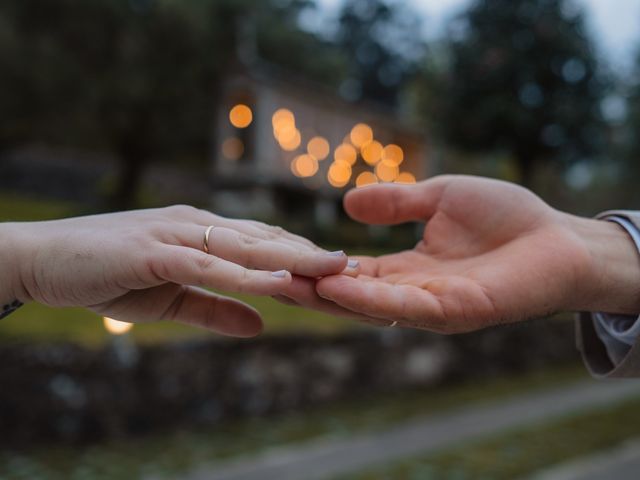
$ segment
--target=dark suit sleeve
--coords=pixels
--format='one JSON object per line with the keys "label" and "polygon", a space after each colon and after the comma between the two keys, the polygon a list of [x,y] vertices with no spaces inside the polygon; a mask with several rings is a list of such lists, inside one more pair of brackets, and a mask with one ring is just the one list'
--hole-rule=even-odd
{"label": "dark suit sleeve", "polygon": [[[609,378],[640,377],[640,338],[634,344],[627,354],[618,364],[614,364],[610,358],[603,343],[597,334],[594,325],[594,319],[590,313],[580,313],[576,323],[576,341],[585,363],[592,375],[599,378]],[[621,216],[627,219],[640,229],[640,212],[626,211],[609,211],[596,216],[600,218],[611,215]]]}

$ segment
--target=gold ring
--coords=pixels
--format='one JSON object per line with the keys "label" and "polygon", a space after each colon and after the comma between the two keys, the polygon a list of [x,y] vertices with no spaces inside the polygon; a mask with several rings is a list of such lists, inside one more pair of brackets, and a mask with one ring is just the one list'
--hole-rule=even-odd
{"label": "gold ring", "polygon": [[208,254],[209,252],[209,240],[210,234],[214,227],[215,226],[208,226],[206,230],[204,236],[203,248],[204,252]]}
{"label": "gold ring", "polygon": [[387,328],[391,328],[396,326],[398,322],[397,321],[393,321]]}

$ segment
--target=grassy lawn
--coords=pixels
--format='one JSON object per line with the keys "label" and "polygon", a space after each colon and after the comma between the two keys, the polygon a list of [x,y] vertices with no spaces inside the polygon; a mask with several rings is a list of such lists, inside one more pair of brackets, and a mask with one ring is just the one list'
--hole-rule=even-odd
{"label": "grassy lawn", "polygon": [[[90,347],[98,347],[108,340],[108,334],[103,327],[101,317],[87,310],[76,308],[65,308],[55,309],[31,302],[4,319],[0,329],[0,342],[72,341]],[[308,332],[318,334],[329,334],[356,327],[355,323],[322,314],[280,304],[269,297],[246,297],[235,295],[253,306],[261,312],[265,321],[265,334]],[[212,332],[172,322],[162,322],[150,324],[138,324],[130,331],[133,338],[140,343],[150,343],[206,336],[215,336]]]}
{"label": "grassy lawn", "polygon": [[553,423],[521,429],[496,437],[461,446],[455,449],[412,459],[357,475],[345,476],[340,480],[405,480],[454,479],[458,480],[475,479],[508,480],[521,477],[562,462],[613,448],[627,440],[640,436],[640,399],[633,399],[598,411],[582,414]]}
{"label": "grassy lawn", "polygon": [[[83,448],[53,446],[25,452],[0,452],[0,479],[102,479],[127,480],[152,475],[162,478],[174,478],[198,465],[220,459],[250,454],[276,446],[290,445],[316,438],[344,438],[357,432],[380,430],[413,417],[439,412],[473,403],[502,399],[512,395],[560,385],[586,378],[583,366],[569,366],[501,379],[468,382],[461,385],[390,395],[382,395],[313,408],[303,412],[268,418],[259,418],[224,424],[214,429],[197,431],[172,432],[168,435],[156,435],[144,438],[122,440]],[[611,422],[620,422],[619,417]]]}
{"label": "grassy lawn", "polygon": [[11,221],[26,221],[47,220],[63,218],[74,214],[77,210],[74,204],[60,201],[53,201],[24,197],[24,196],[2,193],[0,196],[0,222]]}

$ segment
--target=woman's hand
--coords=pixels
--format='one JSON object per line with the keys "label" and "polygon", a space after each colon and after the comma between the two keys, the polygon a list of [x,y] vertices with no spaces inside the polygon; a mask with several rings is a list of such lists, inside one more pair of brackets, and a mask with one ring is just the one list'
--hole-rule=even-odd
{"label": "woman's hand", "polygon": [[[326,252],[309,241],[278,228],[252,221],[231,220],[189,206],[174,206],[166,208],[126,212],[33,223],[7,223],[0,226],[6,250],[1,259],[4,271],[13,273],[11,289],[17,299],[26,302],[32,300],[51,306],[83,306],[103,315],[129,322],[173,320],[205,327],[226,335],[253,336],[261,332],[261,317],[253,308],[238,301],[217,295],[198,287],[204,287],[260,295],[278,295],[292,282],[291,274],[313,277],[339,273],[347,267],[348,258],[341,252]],[[214,226],[209,235],[208,254],[203,251],[207,226]]]}
{"label": "woman's hand", "polygon": [[283,301],[384,325],[396,322],[401,326],[420,328],[446,333],[463,332],[497,324],[542,316],[561,310],[607,311],[613,313],[637,313],[640,309],[640,272],[636,248],[627,233],[611,222],[581,218],[553,209],[528,190],[510,183],[474,177],[442,176],[414,185],[377,185],[351,191],[345,198],[345,210],[355,219],[368,224],[394,224],[410,221],[426,221],[423,238],[414,249],[383,256],[360,258],[361,274],[356,279],[341,275],[327,276],[317,281],[296,277],[283,296],[276,297]]}

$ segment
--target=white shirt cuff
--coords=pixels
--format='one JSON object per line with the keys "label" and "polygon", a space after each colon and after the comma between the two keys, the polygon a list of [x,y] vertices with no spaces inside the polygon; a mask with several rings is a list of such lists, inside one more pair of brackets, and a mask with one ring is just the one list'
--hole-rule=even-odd
{"label": "white shirt cuff", "polygon": [[[635,343],[640,334],[640,316],[634,316],[599,313],[593,313],[595,329],[599,337],[604,344],[610,357],[615,363],[619,363],[624,357]],[[630,221],[623,217],[613,215],[604,218],[604,220],[613,221],[623,227],[631,237],[640,253],[640,231]]]}

